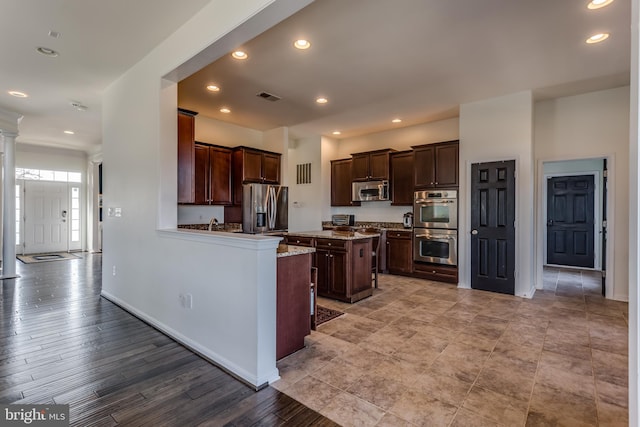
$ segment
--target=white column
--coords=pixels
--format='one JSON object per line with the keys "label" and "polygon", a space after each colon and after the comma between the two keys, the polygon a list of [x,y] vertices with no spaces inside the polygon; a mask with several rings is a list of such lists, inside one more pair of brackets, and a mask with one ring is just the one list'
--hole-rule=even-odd
{"label": "white column", "polygon": [[16,273],[16,231],[15,172],[15,140],[18,134],[15,132],[9,132],[1,130],[0,133],[2,136],[4,147],[3,169],[4,173],[3,186],[3,213],[2,224],[3,230],[2,241],[3,245],[2,252],[3,259],[2,264],[2,273],[0,279],[5,279],[18,277]]}

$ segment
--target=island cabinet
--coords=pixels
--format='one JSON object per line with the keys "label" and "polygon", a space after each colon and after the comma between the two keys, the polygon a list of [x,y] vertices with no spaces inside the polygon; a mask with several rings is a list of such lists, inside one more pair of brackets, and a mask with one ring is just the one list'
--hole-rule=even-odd
{"label": "island cabinet", "polygon": [[412,230],[387,230],[386,235],[386,266],[387,270],[390,274],[409,275],[413,272],[412,237]]}
{"label": "island cabinet", "polygon": [[177,152],[178,168],[178,203],[189,204],[194,203],[195,197],[195,182],[194,178],[195,158],[195,149],[194,145],[195,133],[195,118],[196,112],[178,109],[177,118]]}
{"label": "island cabinet", "polygon": [[311,253],[297,254],[299,255],[277,257],[277,291],[276,314],[276,359],[280,359],[304,347],[304,337],[310,334],[311,324],[311,280],[312,262]]}
{"label": "island cabinet", "polygon": [[352,154],[352,181],[385,180],[389,180],[389,169],[390,153],[394,150],[388,149],[359,153]]}
{"label": "island cabinet", "polygon": [[360,202],[352,202],[352,159],[347,159],[331,160],[331,206],[356,206],[360,205]]}
{"label": "island cabinet", "polygon": [[344,240],[318,238],[316,242],[316,263],[318,274],[317,295],[352,303],[372,295],[371,264],[371,250],[372,239]]}
{"label": "island cabinet", "polygon": [[200,143],[195,143],[195,194],[194,203],[200,205],[231,205],[233,201],[231,166],[232,149]]}
{"label": "island cabinet", "polygon": [[390,170],[391,176],[390,180],[391,192],[391,205],[398,206],[413,206],[414,186],[414,156],[413,151],[403,151],[390,154]]}
{"label": "island cabinet", "polygon": [[458,169],[459,145],[458,141],[449,141],[441,143],[413,146],[414,154],[414,185],[416,189],[435,188],[453,188],[458,187]]}

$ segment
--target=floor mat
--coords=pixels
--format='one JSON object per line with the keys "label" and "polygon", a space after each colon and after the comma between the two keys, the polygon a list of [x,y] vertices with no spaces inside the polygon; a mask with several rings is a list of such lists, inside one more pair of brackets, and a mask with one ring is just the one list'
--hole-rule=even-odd
{"label": "floor mat", "polygon": [[316,314],[316,327],[328,321],[340,316],[345,313],[339,311],[317,305]]}
{"label": "floor mat", "polygon": [[68,260],[82,258],[77,255],[72,253],[62,252],[57,253],[32,254],[28,255],[17,255],[17,259],[27,264],[32,263],[47,262],[51,261]]}

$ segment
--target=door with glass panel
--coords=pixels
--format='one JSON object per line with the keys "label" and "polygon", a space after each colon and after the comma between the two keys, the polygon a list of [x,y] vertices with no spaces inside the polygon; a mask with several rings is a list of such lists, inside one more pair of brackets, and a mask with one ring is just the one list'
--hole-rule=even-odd
{"label": "door with glass panel", "polygon": [[23,252],[27,254],[57,252],[69,251],[69,226],[70,210],[69,203],[70,199],[69,184],[64,182],[36,181],[24,180],[24,247]]}

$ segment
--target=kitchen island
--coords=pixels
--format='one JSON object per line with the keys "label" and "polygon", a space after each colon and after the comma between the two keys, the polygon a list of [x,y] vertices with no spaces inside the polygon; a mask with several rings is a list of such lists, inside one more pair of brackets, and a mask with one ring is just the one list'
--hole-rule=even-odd
{"label": "kitchen island", "polygon": [[317,295],[351,303],[371,296],[373,292],[371,263],[373,238],[380,235],[375,233],[365,233],[350,231],[320,230],[316,231],[293,232],[286,234],[285,239],[288,244],[312,247],[316,249],[313,265],[317,267],[318,274]]}

